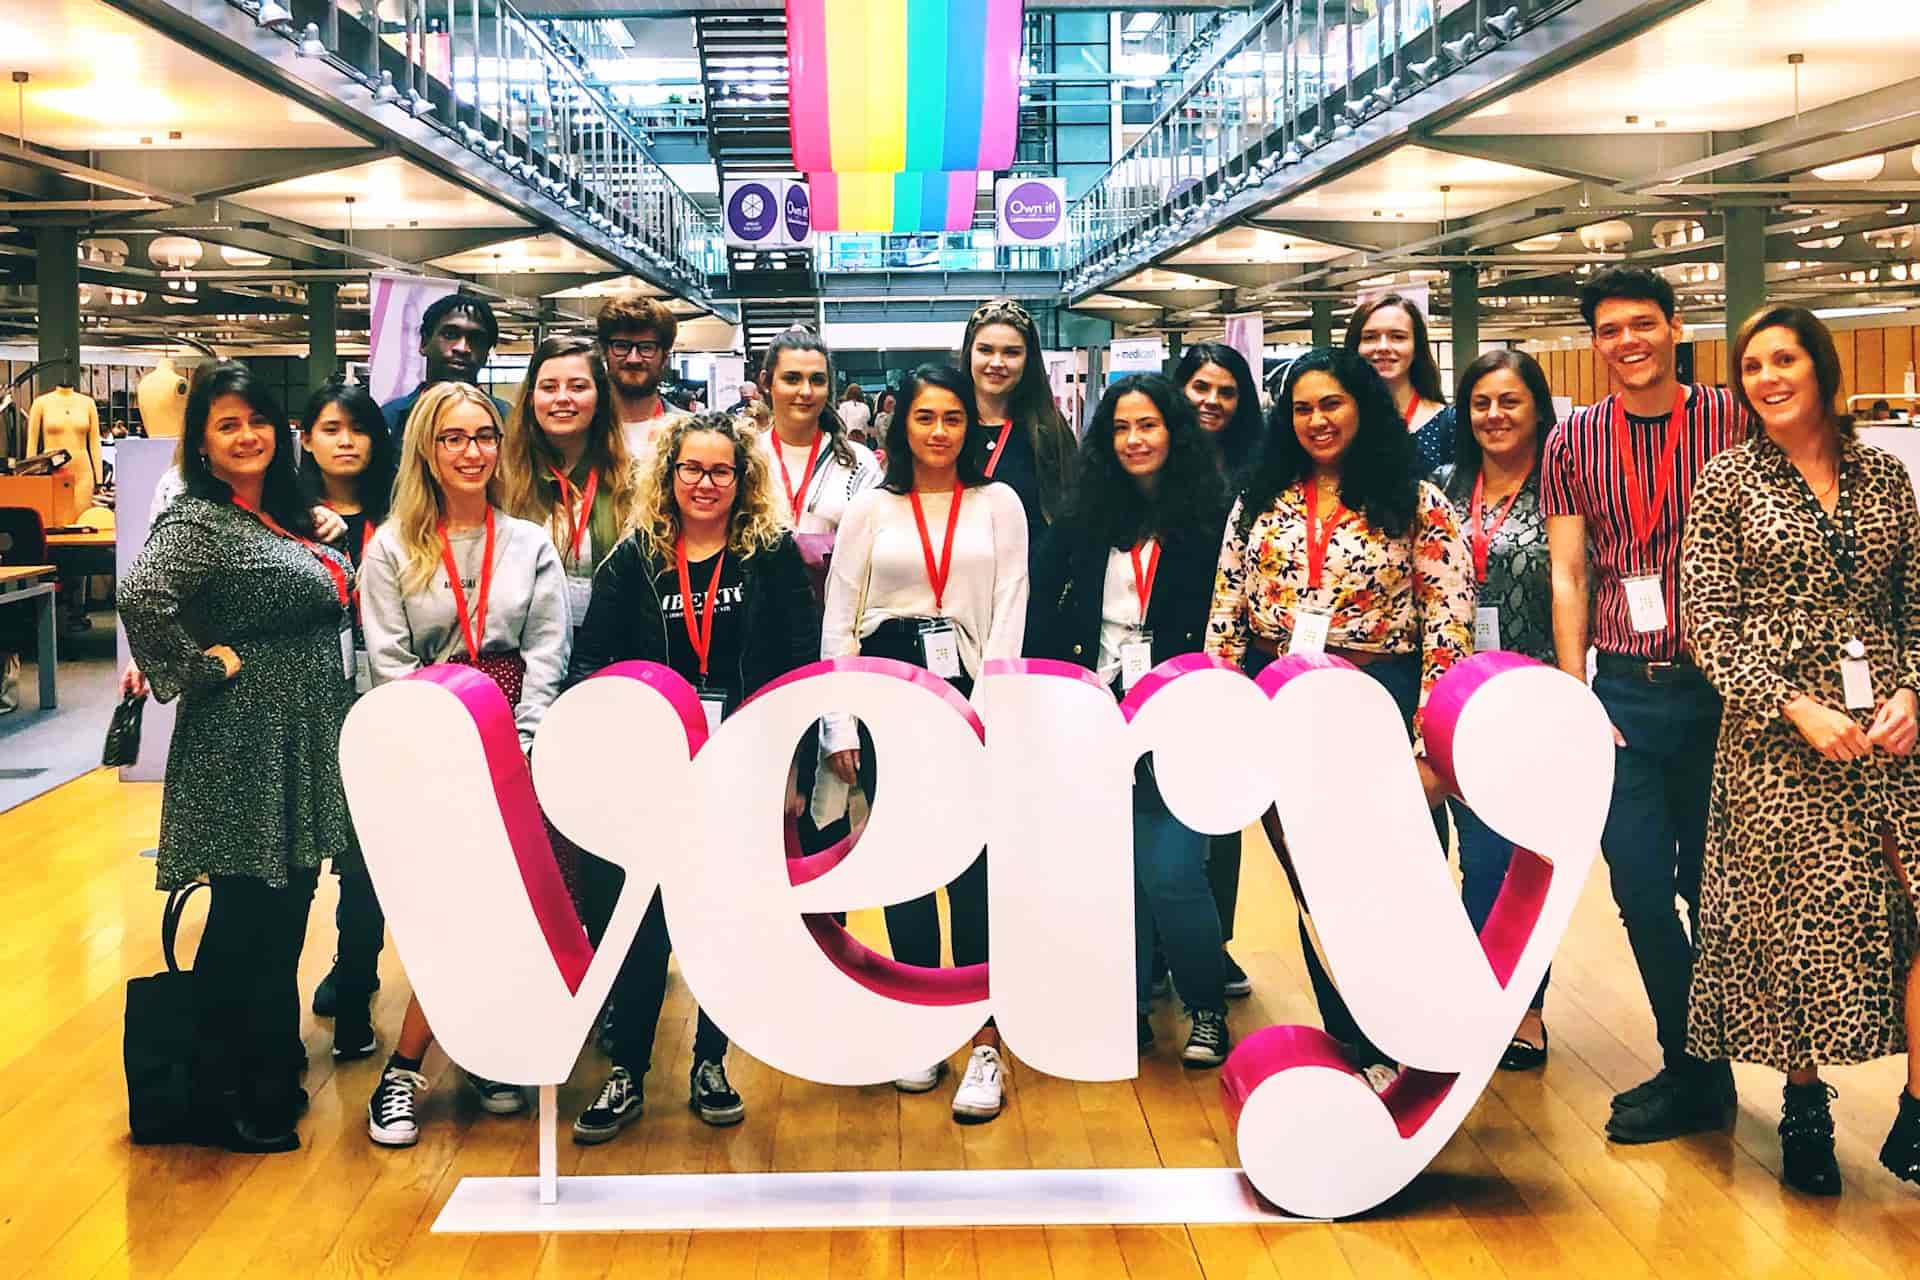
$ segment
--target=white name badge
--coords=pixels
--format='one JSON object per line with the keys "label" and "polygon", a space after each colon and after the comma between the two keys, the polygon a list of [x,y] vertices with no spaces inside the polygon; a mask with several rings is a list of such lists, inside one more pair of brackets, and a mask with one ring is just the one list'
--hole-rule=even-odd
{"label": "white name badge", "polygon": [[709,734],[718,730],[725,716],[726,710],[726,699],[721,693],[700,692],[699,698]]}
{"label": "white name badge", "polygon": [[571,625],[576,628],[584,623],[591,599],[592,581],[590,577],[568,575],[566,579],[567,587],[567,594]]}
{"label": "white name badge", "polygon": [[342,660],[343,678],[351,682],[355,676],[355,651],[353,630],[349,627],[338,633]]}
{"label": "white name badge", "polygon": [[1496,651],[1501,648],[1499,610],[1497,606],[1478,606],[1475,611],[1473,642],[1475,653]]}
{"label": "white name badge", "polygon": [[1660,577],[1655,575],[1627,578],[1623,580],[1633,629],[1639,633],[1653,633],[1665,631],[1668,627],[1668,616]]}
{"label": "white name badge", "polygon": [[1295,611],[1292,621],[1291,637],[1288,649],[1288,654],[1317,654],[1325,652],[1330,626],[1330,613],[1316,610],[1301,609]]}
{"label": "white name badge", "polygon": [[1840,663],[1845,708],[1849,710],[1871,710],[1875,707],[1870,666],[1864,645],[1857,638],[1844,645],[1844,655]]}
{"label": "white name badge", "polygon": [[1140,630],[1131,633],[1129,638],[1120,646],[1120,676],[1123,690],[1129,690],[1153,668],[1151,631]]}
{"label": "white name badge", "polygon": [[353,682],[356,695],[366,694],[372,688],[369,654],[363,649],[356,649],[353,658]]}
{"label": "white name badge", "polygon": [[956,630],[952,623],[944,619],[926,621],[921,625],[919,636],[925,669],[932,674],[945,679],[956,679],[963,675]]}

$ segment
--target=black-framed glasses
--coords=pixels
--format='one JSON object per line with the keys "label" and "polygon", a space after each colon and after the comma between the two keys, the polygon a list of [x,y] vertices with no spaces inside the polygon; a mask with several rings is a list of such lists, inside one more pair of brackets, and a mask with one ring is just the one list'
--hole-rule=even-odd
{"label": "black-framed glasses", "polygon": [[606,344],[609,355],[622,360],[632,354],[637,354],[646,359],[654,359],[660,356],[666,349],[662,343],[650,340],[609,339]]}
{"label": "black-framed glasses", "polygon": [[503,434],[496,429],[486,428],[470,433],[458,431],[447,432],[436,435],[435,442],[438,447],[447,452],[457,454],[465,453],[471,445],[478,445],[483,453],[497,450],[503,439]]}
{"label": "black-framed glasses", "polygon": [[693,462],[676,463],[674,469],[679,480],[689,488],[697,488],[703,480],[711,480],[716,489],[723,490],[731,488],[736,483],[738,471],[734,465],[722,464],[709,468]]}

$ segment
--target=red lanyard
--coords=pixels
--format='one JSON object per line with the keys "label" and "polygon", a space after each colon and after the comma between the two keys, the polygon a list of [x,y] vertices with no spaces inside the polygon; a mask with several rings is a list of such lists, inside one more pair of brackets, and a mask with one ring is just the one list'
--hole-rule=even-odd
{"label": "red lanyard", "polygon": [[1669,420],[1664,453],[1656,473],[1654,491],[1649,497],[1641,476],[1629,437],[1624,403],[1617,395],[1614,399],[1612,421],[1616,450],[1625,475],[1630,520],[1635,538],[1643,546],[1650,544],[1660,508],[1672,486],[1678,448],[1685,430],[1687,394],[1682,386]]}
{"label": "red lanyard", "polygon": [[458,566],[455,560],[445,522],[441,521],[437,527],[443,560],[469,656],[477,662],[484,641],[494,557],[495,527],[493,510],[489,506],[485,519],[485,538],[482,564],[479,571],[479,587],[474,613],[470,617]]}
{"label": "red lanyard", "polygon": [[910,490],[909,495],[923,552],[928,579],[933,592],[936,611],[943,608],[944,589],[949,580],[957,522],[965,489],[957,485],[954,489],[945,531],[945,542],[937,569],[929,532],[917,489]]}
{"label": "red lanyard", "polygon": [[676,565],[682,601],[683,618],[691,646],[698,661],[700,674],[703,680],[708,674],[713,635],[713,615],[718,594],[724,562],[724,546],[717,556],[701,617],[697,622],[690,586],[689,569],[684,537],[676,543]]}
{"label": "red lanyard", "polygon": [[1133,574],[1139,601],[1141,622],[1145,623],[1149,603],[1161,557],[1161,544],[1156,540],[1143,572],[1140,548],[1136,546],[1130,549]]}
{"label": "red lanyard", "polygon": [[777,435],[772,438],[774,456],[779,469],[793,518],[797,521],[801,514],[801,501],[807,493],[825,433],[817,430],[816,432],[797,492],[791,480],[790,473],[785,462],[783,446]]}
{"label": "red lanyard", "polygon": [[[582,496],[578,517],[565,516],[569,528],[568,561],[578,561],[581,543],[586,539],[598,482],[598,471],[590,468],[588,477],[581,490]],[[574,489],[566,475],[559,468],[549,467],[559,487],[562,508],[570,512],[573,505]]]}
{"label": "red lanyard", "polygon": [[[1490,525],[1484,525],[1484,472],[1476,475],[1469,514],[1473,556],[1477,583],[1486,583],[1489,549],[1491,541],[1508,517],[1520,493],[1519,488],[1506,499],[1497,516]],[[1524,478],[1521,487],[1525,486]]]}
{"label": "red lanyard", "polygon": [[1310,476],[1303,484],[1306,492],[1306,508],[1308,524],[1308,584],[1311,589],[1318,589],[1321,585],[1326,557],[1333,533],[1353,514],[1335,501],[1335,509],[1324,526],[1319,522],[1318,483]]}
{"label": "red lanyard", "polygon": [[1416,415],[1422,403],[1420,395],[1416,392],[1410,401],[1404,415],[1405,424],[1409,429],[1413,429]]}
{"label": "red lanyard", "polygon": [[999,463],[1004,454],[1013,424],[1010,420],[1000,425],[998,437],[985,464],[984,475],[988,480],[993,477]]}
{"label": "red lanyard", "polygon": [[332,580],[342,609],[351,609],[351,594],[346,570],[314,541],[292,533],[284,528],[262,510],[251,506],[234,494],[233,503],[254,517],[267,529],[278,536],[295,542],[306,548],[320,563]]}

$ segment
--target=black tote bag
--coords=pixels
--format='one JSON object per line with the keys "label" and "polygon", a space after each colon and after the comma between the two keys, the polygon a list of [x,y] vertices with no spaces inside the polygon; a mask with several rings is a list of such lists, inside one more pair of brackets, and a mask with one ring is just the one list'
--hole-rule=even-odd
{"label": "black tote bag", "polygon": [[172,1143],[192,1140],[194,1132],[193,1066],[196,1043],[194,973],[180,969],[175,956],[176,937],[187,899],[206,882],[197,881],[170,892],[163,914],[161,937],[166,963],[164,972],[128,981],[123,1051],[131,1138],[137,1143]]}

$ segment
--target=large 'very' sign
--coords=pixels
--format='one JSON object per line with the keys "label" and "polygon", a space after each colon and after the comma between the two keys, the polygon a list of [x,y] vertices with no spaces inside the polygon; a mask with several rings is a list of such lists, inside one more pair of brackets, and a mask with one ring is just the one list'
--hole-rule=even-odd
{"label": "large 'very' sign", "polygon": [[[1175,816],[1199,832],[1233,832],[1275,809],[1331,970],[1369,1036],[1410,1070],[1377,1097],[1330,1038],[1314,1027],[1274,1027],[1244,1038],[1221,1074],[1245,1174],[1266,1198],[1292,1212],[1336,1217],[1376,1206],[1424,1169],[1476,1102],[1559,941],[1595,855],[1610,792],[1613,748],[1604,712],[1580,683],[1527,659],[1495,652],[1466,661],[1436,686],[1424,720],[1430,761],[1449,786],[1520,848],[1491,919],[1475,936],[1439,850],[1397,710],[1383,688],[1336,658],[1285,657],[1254,680],[1198,654],[1164,663],[1120,704],[1084,669],[1032,660],[989,664],[970,706],[943,682],[905,665],[857,658],[813,665],[767,687],[710,735],[694,690],[663,666],[623,663],[567,692],[549,711],[527,770],[504,699],[484,675],[442,666],[374,691],[355,706],[342,739],[343,770],[361,842],[406,970],[448,1054],[485,1076],[541,1085],[564,1081],[657,886],[690,991],[735,1042],[776,1069],[830,1085],[882,1083],[954,1053],[992,1015],[1012,1051],[1035,1069],[1084,1081],[1133,1077],[1131,789],[1137,760],[1150,752],[1161,792]],[[859,842],[812,858],[788,857],[780,841],[787,762],[806,727],[830,710],[856,714],[870,730],[887,780]],[[990,963],[964,969],[915,969],[868,950],[834,922],[831,912],[910,899],[955,878],[985,847],[990,861]],[[573,841],[624,868],[626,882],[599,952],[591,950],[547,849],[539,808]]]}

